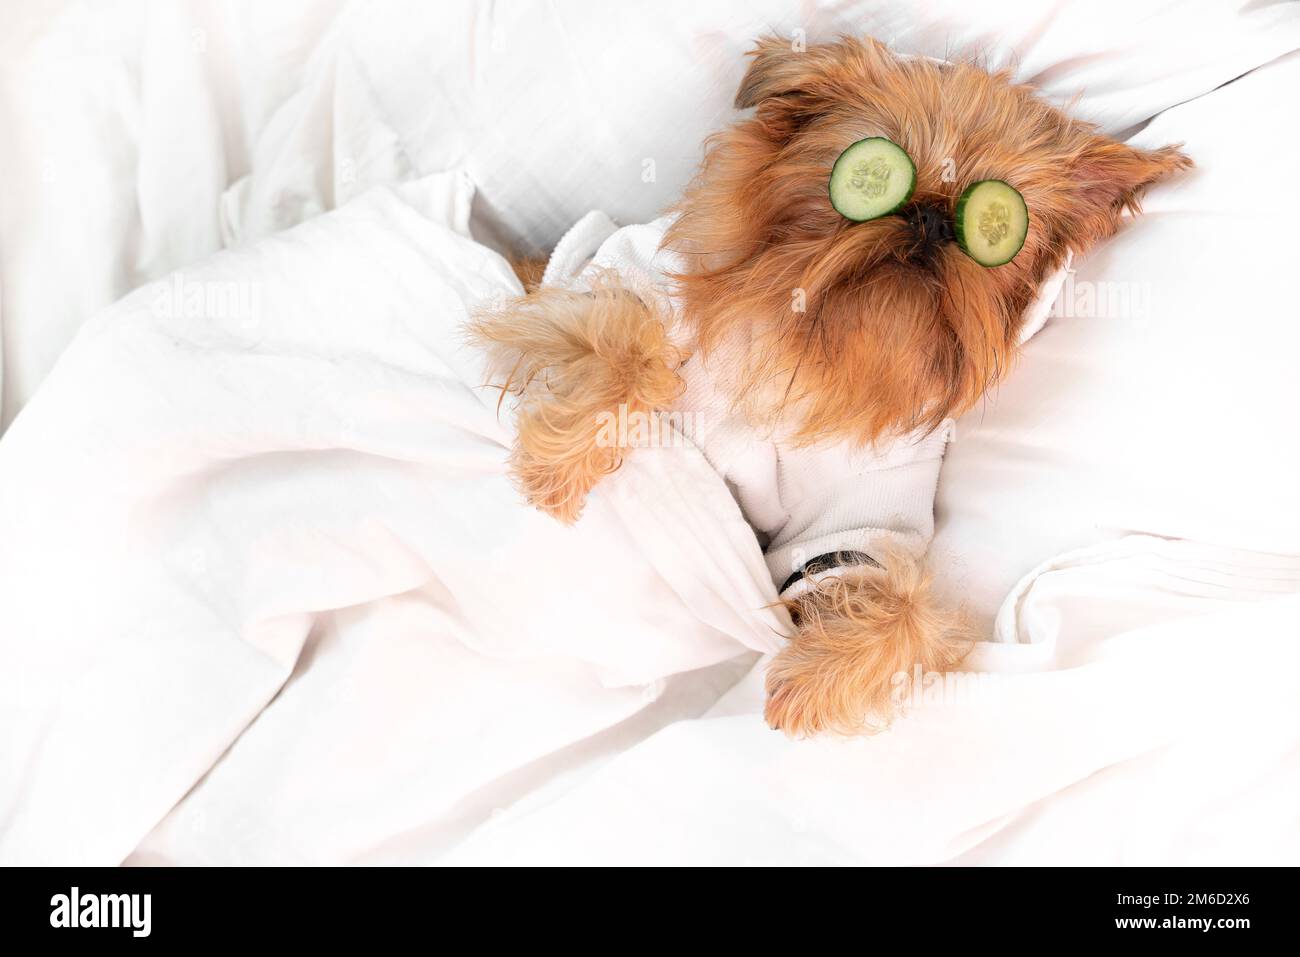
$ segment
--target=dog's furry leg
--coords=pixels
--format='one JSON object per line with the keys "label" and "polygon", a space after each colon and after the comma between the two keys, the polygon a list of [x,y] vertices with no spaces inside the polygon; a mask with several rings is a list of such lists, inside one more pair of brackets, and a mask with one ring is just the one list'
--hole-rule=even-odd
{"label": "dog's furry leg", "polygon": [[[589,491],[601,477],[616,470],[622,462],[622,443],[608,441],[608,422],[632,420],[669,407],[683,389],[676,370],[682,358],[669,340],[659,308],[602,275],[585,291],[546,285],[475,317],[470,328],[471,339],[486,348],[495,369],[502,375],[501,389],[519,396],[518,433],[510,461],[511,474],[529,502],[566,524],[578,519]],[[625,408],[628,417],[619,419],[620,407]]]}
{"label": "dog's furry leg", "polygon": [[509,260],[509,264],[527,294],[540,289],[547,264],[547,260],[543,257],[512,256]]}
{"label": "dog's furry leg", "polygon": [[972,644],[970,633],[960,615],[940,609],[929,594],[929,580],[920,563],[902,554],[888,554],[884,569],[853,567],[820,581],[815,588],[786,602],[799,630],[768,667],[766,682],[768,697],[765,713],[768,723],[792,736],[807,736],[823,731],[851,734],[884,730],[899,710],[899,694],[906,691],[917,664],[923,673],[948,671],[962,660]]}

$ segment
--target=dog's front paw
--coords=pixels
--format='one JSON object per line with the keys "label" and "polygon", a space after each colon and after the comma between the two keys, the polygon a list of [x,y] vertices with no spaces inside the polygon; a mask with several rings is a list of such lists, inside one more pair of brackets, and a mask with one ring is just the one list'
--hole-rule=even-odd
{"label": "dog's front paw", "polygon": [[948,671],[963,658],[972,641],[961,616],[935,606],[928,593],[928,580],[919,564],[903,553],[887,555],[886,570],[854,568],[824,580],[788,604],[799,630],[769,665],[766,678],[767,702],[764,714],[769,725],[795,738],[825,732],[852,734],[884,730],[899,710],[899,702],[917,666],[925,673]]}
{"label": "dog's front paw", "polygon": [[646,300],[624,288],[613,275],[597,275],[586,291],[548,285],[477,314],[469,329],[470,339],[488,351],[490,372],[504,393],[518,396],[517,436],[509,464],[510,474],[529,503],[564,523],[577,521],[590,491],[602,478],[620,467],[624,451],[637,443],[623,434],[623,425],[651,419],[655,411],[670,408],[684,387],[677,370],[683,357],[666,332],[668,314],[658,300]]}
{"label": "dog's front paw", "polygon": [[780,658],[769,668],[766,681],[767,700],[764,711],[765,720],[771,729],[783,731],[791,737],[812,736],[825,728],[825,717],[816,705],[817,698],[813,690],[814,683],[807,675],[775,673]]}
{"label": "dog's front paw", "polygon": [[521,492],[529,503],[564,524],[571,524],[579,518],[591,490],[601,477],[617,469],[621,461],[619,449],[601,447],[595,441],[582,437],[584,411],[566,418],[579,420],[575,427],[567,431],[556,422],[561,417],[553,412],[549,417],[534,406],[530,414],[521,417],[521,430],[510,460],[510,472]]}
{"label": "dog's front paw", "polygon": [[766,678],[767,700],[764,715],[769,726],[792,737],[808,737],[824,732],[851,734],[869,730],[867,709],[874,692],[860,684],[846,669],[850,663],[849,658],[828,648],[813,650],[801,646],[797,637],[769,665]]}

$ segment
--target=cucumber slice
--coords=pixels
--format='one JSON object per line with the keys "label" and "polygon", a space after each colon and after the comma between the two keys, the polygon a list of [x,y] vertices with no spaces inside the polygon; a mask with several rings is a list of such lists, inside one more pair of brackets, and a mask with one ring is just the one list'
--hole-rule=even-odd
{"label": "cucumber slice", "polygon": [[974,260],[985,267],[999,266],[1011,261],[1023,246],[1027,234],[1029,218],[1026,204],[1021,194],[1005,182],[998,180],[982,180],[971,185],[962,194],[957,203],[954,224],[954,235],[961,249]]}
{"label": "cucumber slice", "polygon": [[916,175],[915,167],[907,153],[891,141],[882,137],[871,137],[856,142],[842,152],[832,168],[829,183],[829,195],[832,206],[842,215],[853,221],[866,221],[895,212],[909,200],[915,187]]}

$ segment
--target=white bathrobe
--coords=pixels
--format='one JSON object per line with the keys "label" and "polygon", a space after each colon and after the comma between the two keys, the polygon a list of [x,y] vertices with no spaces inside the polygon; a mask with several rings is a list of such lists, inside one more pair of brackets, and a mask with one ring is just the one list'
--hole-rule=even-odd
{"label": "white bathrobe", "polygon": [[[691,349],[689,334],[678,321],[670,333],[691,355],[680,371],[687,387],[672,412],[683,413],[673,421],[688,423],[687,435],[727,485],[764,549],[768,569],[782,597],[792,597],[843,565],[879,564],[877,558],[890,548],[921,557],[933,536],[933,506],[942,458],[953,429],[951,419],[929,433],[917,432],[860,449],[844,441],[797,447],[786,432],[760,432],[733,408],[733,396],[717,384],[737,357],[718,350],[705,357]],[[680,256],[660,246],[672,218],[620,228],[603,213],[595,210],[577,222],[556,245],[542,282],[583,286],[594,269],[614,270],[630,288],[663,298],[675,319],[681,319],[666,275],[682,268]],[[1069,262],[1046,283],[1026,317],[1024,339],[1042,326]]]}

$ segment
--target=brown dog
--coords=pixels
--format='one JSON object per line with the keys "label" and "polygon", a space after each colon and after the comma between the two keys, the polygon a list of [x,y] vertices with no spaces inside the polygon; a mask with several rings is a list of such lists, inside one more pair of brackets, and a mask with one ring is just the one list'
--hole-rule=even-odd
{"label": "brown dog", "polygon": [[[847,39],[798,51],[776,38],[759,42],[735,103],[756,112],[711,138],[699,173],[662,229],[658,251],[637,261],[626,252],[644,239],[611,240],[577,281],[546,284],[477,318],[472,332],[504,372],[504,388],[520,398],[512,472],[528,500],[563,521],[575,521],[592,486],[620,465],[627,446],[601,440],[601,425],[615,409],[650,415],[676,409],[706,410],[723,423],[696,442],[729,484],[762,542],[798,630],[768,668],[768,722],[792,734],[873,729],[889,723],[904,675],[950,669],[963,658],[970,641],[958,615],[933,606],[919,559],[932,532],[932,499],[948,420],[970,408],[1012,366],[1026,311],[1070,251],[1078,255],[1115,232],[1147,186],[1191,163],[1175,146],[1146,152],[1115,141],[1037,98],[1032,90],[974,65],[897,57],[876,41]],[[867,137],[885,137],[906,152],[915,167],[915,189],[898,212],[859,223],[842,217],[827,196],[831,167],[848,146]],[[953,242],[951,224],[965,186],[984,179],[1007,182],[1023,197],[1029,219],[1023,245],[1010,262],[987,269]],[[925,516],[875,501],[875,482],[906,504],[925,498]],[[744,441],[770,458],[736,466],[737,429]]]}

